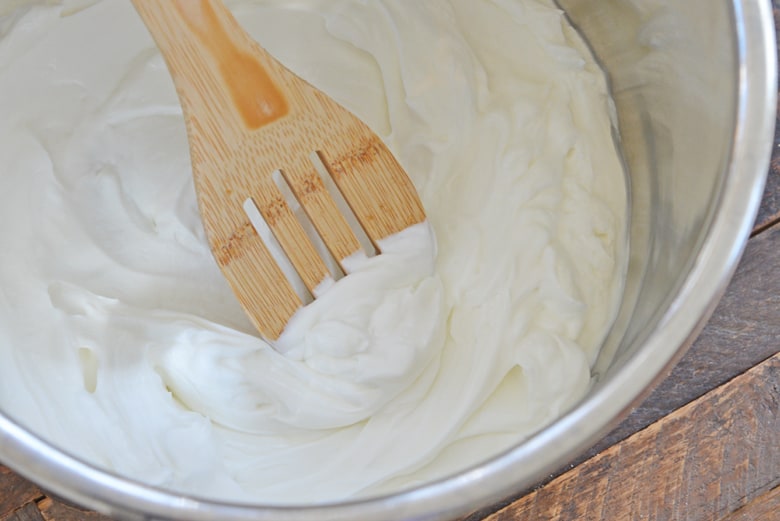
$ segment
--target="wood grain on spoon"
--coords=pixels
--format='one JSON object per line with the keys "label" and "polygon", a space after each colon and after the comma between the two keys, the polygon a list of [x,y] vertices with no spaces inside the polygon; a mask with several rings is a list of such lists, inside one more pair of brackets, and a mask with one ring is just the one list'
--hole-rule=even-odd
{"label": "wood grain on spoon", "polygon": [[302,302],[250,222],[242,205],[251,198],[310,292],[331,275],[272,177],[279,169],[334,258],[340,262],[361,249],[360,243],[325,187],[309,156],[316,152],[379,253],[378,241],[425,220],[425,214],[412,182],[379,137],[351,113],[277,62],[242,29],[222,2],[211,0],[132,0],[162,52],[175,83],[187,124],[193,173],[202,220],[213,254],[241,303],[260,332],[268,339],[276,339]]}

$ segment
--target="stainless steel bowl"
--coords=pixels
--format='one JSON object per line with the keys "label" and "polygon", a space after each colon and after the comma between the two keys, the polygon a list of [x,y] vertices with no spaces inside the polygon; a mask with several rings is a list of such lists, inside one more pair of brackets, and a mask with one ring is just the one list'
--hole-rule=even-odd
{"label": "stainless steel bowl", "polygon": [[563,417],[528,440],[491,459],[448,478],[394,495],[311,507],[287,508],[227,504],[174,494],[109,474],[58,450],[0,413],[0,461],[52,492],[114,516],[130,519],[233,520],[354,520],[443,519],[474,510],[527,487],[589,447],[648,393],[685,351],[717,303],[743,251],[762,194],[771,143],[776,101],[776,57],[772,11],[768,0],[558,0],[575,26],[579,28],[608,72],[617,109],[620,139],[630,178],[631,212],[631,252],[626,290],[620,314],[594,370],[595,384],[588,395]]}

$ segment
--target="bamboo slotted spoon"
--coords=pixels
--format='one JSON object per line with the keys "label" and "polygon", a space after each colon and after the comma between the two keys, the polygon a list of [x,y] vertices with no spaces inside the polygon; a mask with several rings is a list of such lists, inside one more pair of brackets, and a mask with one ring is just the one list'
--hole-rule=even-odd
{"label": "bamboo slotted spoon", "polygon": [[379,137],[354,115],[280,64],[245,32],[220,0],[132,0],[164,57],[176,87],[186,120],[193,174],[201,217],[213,255],[250,319],[267,340],[277,340],[291,316],[304,304],[248,218],[245,203],[252,201],[311,294],[332,275],[282,193],[273,173],[279,170],[334,258],[344,267],[343,260],[362,250],[360,242],[328,191],[310,157],[317,154],[379,254],[377,242],[427,218],[412,182]]}

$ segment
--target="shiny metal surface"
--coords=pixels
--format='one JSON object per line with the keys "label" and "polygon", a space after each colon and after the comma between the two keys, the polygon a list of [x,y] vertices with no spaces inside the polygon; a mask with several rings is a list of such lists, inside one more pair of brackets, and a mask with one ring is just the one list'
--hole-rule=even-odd
{"label": "shiny metal surface", "polygon": [[474,510],[528,486],[582,452],[610,428],[659,381],[690,344],[722,294],[745,245],[760,200],[768,164],[776,107],[776,59],[771,7],[767,0],[558,0],[609,73],[618,114],[620,138],[629,172],[632,204],[631,249],[628,283],[621,313],[595,369],[596,384],[586,398],[557,422],[505,453],[450,478],[392,496],[305,508],[274,508],[223,504],[174,495],[103,472],[53,448],[0,413],[0,460],[52,492],[124,519],[239,520],[352,520],[445,519]]}

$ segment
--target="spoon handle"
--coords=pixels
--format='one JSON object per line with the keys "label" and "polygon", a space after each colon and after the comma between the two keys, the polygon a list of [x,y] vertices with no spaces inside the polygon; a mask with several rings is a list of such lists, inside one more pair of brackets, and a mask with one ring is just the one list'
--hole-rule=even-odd
{"label": "spoon handle", "polygon": [[233,130],[255,130],[285,116],[290,110],[289,102],[278,85],[280,79],[274,72],[280,65],[244,31],[221,0],[131,0],[163,54],[174,81],[185,112],[195,119],[204,111],[215,112],[225,121],[225,115],[234,115],[233,121],[226,121],[225,124],[239,126]]}

